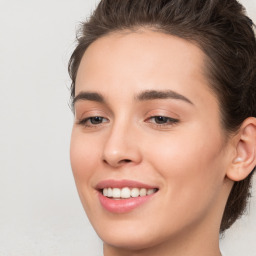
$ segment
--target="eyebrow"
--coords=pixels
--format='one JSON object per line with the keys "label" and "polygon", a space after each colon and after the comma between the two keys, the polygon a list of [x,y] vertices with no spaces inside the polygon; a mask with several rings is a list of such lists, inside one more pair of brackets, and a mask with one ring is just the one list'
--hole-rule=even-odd
{"label": "eyebrow", "polygon": [[193,105],[194,105],[191,100],[190,100],[186,97],[172,90],[159,90],[161,91],[155,90],[147,90],[138,94],[135,98],[140,101],[150,100],[161,99],[170,99],[181,100]]}
{"label": "eyebrow", "polygon": [[104,98],[101,94],[94,92],[85,92],[84,91],[80,92],[77,96],[75,96],[72,102],[73,107],[75,103],[76,102],[82,100],[94,101],[96,102],[103,103],[105,102]]}
{"label": "eyebrow", "polygon": [[[139,101],[143,101],[161,99],[170,99],[181,100],[190,104],[195,105],[188,98],[172,90],[147,90],[141,92],[137,95],[135,96],[135,100]],[[82,91],[74,98],[72,103],[74,107],[75,102],[82,100],[94,101],[97,102],[101,103],[105,103],[105,101],[104,97],[100,93],[94,92],[86,92]]]}

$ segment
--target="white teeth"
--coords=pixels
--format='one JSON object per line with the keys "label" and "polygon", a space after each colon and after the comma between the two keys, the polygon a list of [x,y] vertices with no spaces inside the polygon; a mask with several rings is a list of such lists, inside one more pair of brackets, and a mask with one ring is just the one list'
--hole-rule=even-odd
{"label": "white teeth", "polygon": [[121,193],[121,198],[130,198],[131,191],[130,190],[128,187],[124,187],[126,188],[122,188]]}
{"label": "white teeth", "polygon": [[140,192],[138,188],[132,188],[131,192],[131,196],[134,197],[138,197],[140,193],[138,192]]}
{"label": "white teeth", "polygon": [[107,191],[108,194],[107,195],[108,197],[112,197],[113,193],[112,192],[112,188],[108,188]]}
{"label": "white teeth", "polygon": [[156,192],[155,191],[154,189],[148,189],[147,191],[147,195],[150,195]]}
{"label": "white teeth", "polygon": [[103,189],[103,194],[104,196],[108,196],[108,189],[106,188]]}
{"label": "white teeth", "polygon": [[157,190],[157,189],[135,188],[129,189],[131,188],[125,187],[123,188],[104,188],[103,191],[103,195],[107,197],[112,197],[116,199],[122,198],[125,199],[133,197],[133,198],[147,196],[145,195],[150,195],[156,192]]}
{"label": "white teeth", "polygon": [[147,190],[145,188],[141,188],[140,190],[140,194],[141,198],[142,196],[146,196],[147,194]]}
{"label": "white teeth", "polygon": [[118,188],[113,188],[112,193],[113,193],[112,196],[114,198],[120,198],[121,194],[121,190]]}

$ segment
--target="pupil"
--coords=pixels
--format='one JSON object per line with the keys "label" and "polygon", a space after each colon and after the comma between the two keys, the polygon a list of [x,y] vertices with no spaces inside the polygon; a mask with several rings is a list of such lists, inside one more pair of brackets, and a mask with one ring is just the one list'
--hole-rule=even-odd
{"label": "pupil", "polygon": [[92,117],[94,118],[90,118],[92,119],[90,120],[92,124],[97,124],[101,123],[103,118],[101,117]]}
{"label": "pupil", "polygon": [[167,118],[168,117],[159,116],[155,118],[156,123],[159,124],[166,123],[168,121]]}

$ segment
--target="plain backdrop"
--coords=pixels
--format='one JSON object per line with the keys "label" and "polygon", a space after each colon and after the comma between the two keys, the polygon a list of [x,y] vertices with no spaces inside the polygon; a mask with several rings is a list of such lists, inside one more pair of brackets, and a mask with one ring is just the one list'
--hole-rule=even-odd
{"label": "plain backdrop", "polygon": [[[102,256],[102,245],[90,225],[84,213],[77,194],[69,162],[69,145],[73,116],[69,108],[69,89],[70,81],[67,70],[67,62],[74,47],[75,34],[80,22],[84,20],[95,6],[97,1],[93,0],[46,0],[42,1],[34,0],[0,0],[0,134],[0,256]],[[239,256],[256,256],[256,194],[254,190],[249,210],[249,215],[242,218],[229,230],[221,241],[221,246],[226,255]],[[256,18],[256,0],[243,0],[249,14],[255,22]]]}

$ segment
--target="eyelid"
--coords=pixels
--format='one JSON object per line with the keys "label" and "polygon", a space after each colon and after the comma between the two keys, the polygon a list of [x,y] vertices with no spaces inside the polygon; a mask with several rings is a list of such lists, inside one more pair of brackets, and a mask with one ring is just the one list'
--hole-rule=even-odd
{"label": "eyelid", "polygon": [[[106,118],[98,115],[94,116],[91,116],[80,119],[76,122],[77,124],[78,125],[86,129],[96,129],[100,128],[106,124],[107,123],[109,123],[109,119]],[[103,121],[98,123],[92,123],[92,120],[89,120],[96,117],[99,117],[103,119]],[[105,120],[107,121],[104,121]]]}
{"label": "eyelid", "polygon": [[[104,121],[104,119],[108,121],[103,122],[105,121],[101,122],[104,123],[105,123],[109,121],[107,118],[100,116],[92,116],[84,118],[83,118],[79,120],[78,119],[79,124],[85,123],[86,122],[93,118],[94,118],[98,117],[103,119]],[[97,124],[92,124],[93,126]]]}
{"label": "eyelid", "polygon": [[[75,118],[75,122],[76,124],[85,128],[99,128],[104,125],[104,124],[109,122],[109,118],[106,112],[98,109],[99,108],[93,108],[88,110],[78,113],[80,112],[76,113]],[[95,118],[95,117],[99,117],[103,118],[103,121],[99,123],[95,124],[91,123],[90,119]]]}
{"label": "eyelid", "polygon": [[96,117],[94,116],[105,117],[105,118],[109,115],[104,111],[100,110],[97,108],[90,108],[89,110],[77,111],[75,112],[75,116],[76,120],[79,120],[84,119],[88,117]]}
{"label": "eyelid", "polygon": [[[165,118],[169,121],[171,122],[168,122],[173,124],[179,122],[179,120],[175,118],[170,117],[161,115],[154,115],[156,116],[151,116],[146,119],[146,121],[154,118],[161,117]],[[168,125],[168,123],[160,124],[155,123],[158,125]]]}
{"label": "eyelid", "polygon": [[74,112],[76,120],[77,119],[81,118],[86,115],[91,116],[89,115],[96,116],[94,115],[100,116],[104,116],[106,117],[113,116],[113,114],[110,108],[104,104],[102,103],[91,101],[77,101],[74,107]]}
{"label": "eyelid", "polygon": [[145,115],[147,117],[145,118],[160,116],[169,118],[173,119],[180,120],[180,116],[176,113],[171,111],[164,108],[158,108],[156,109],[148,111]]}
{"label": "eyelid", "polygon": [[[151,110],[146,113],[146,118],[143,120],[147,123],[154,128],[159,129],[169,129],[176,125],[180,122],[180,117],[176,114],[166,110],[167,109],[153,109],[155,110]],[[155,121],[153,119],[158,117],[162,117],[168,120],[166,121],[168,122],[158,123]]]}

